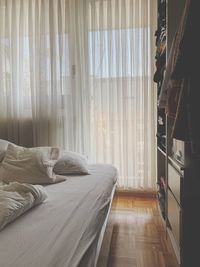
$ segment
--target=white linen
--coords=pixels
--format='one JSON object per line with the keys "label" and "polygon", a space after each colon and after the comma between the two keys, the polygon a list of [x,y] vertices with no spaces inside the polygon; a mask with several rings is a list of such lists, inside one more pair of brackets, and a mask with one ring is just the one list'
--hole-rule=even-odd
{"label": "white linen", "polygon": [[21,183],[40,184],[46,184],[60,182],[66,179],[65,178],[57,175],[53,172],[53,168],[57,158],[59,157],[59,148],[46,147],[26,148],[14,145],[15,144],[9,144],[4,158],[0,165],[0,179],[7,182],[11,182],[16,181]]}
{"label": "white linen", "polygon": [[67,177],[69,178],[62,183],[54,184],[45,186],[48,193],[48,201],[20,217],[14,223],[7,226],[4,230],[0,232],[0,267],[7,267],[94,267],[94,263],[97,247],[98,240],[102,225],[106,217],[111,197],[111,193],[117,178],[117,170],[110,165],[90,165],[90,171],[91,175]]}
{"label": "white linen", "polygon": [[38,185],[35,186],[26,184],[22,184],[15,182],[13,183],[8,184],[10,185],[0,185],[0,231],[8,224],[13,221],[18,217],[36,205],[40,204],[41,203],[47,198],[47,194],[45,189],[42,186]]}
{"label": "white linen", "polygon": [[4,159],[5,155],[8,145],[10,142],[2,139],[0,139],[0,162]]}
{"label": "white linen", "polygon": [[57,174],[63,175],[74,174],[89,174],[87,160],[85,156],[75,152],[69,151],[65,151],[62,156],[58,159],[54,166],[53,171]]}

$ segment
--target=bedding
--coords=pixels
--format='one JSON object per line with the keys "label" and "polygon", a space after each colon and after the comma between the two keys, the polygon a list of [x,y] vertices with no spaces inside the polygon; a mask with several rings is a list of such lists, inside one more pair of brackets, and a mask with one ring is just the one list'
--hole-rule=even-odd
{"label": "bedding", "polygon": [[7,149],[7,147],[10,142],[2,139],[0,139],[0,162],[3,160]]}
{"label": "bedding", "polygon": [[85,156],[75,152],[69,151],[64,151],[63,154],[56,162],[53,169],[55,173],[63,175],[74,174],[89,174],[88,166],[87,162],[87,158]]}
{"label": "bedding", "polygon": [[45,267],[95,267],[98,244],[102,226],[105,222],[110,205],[117,178],[117,170],[111,165],[97,164],[89,165],[90,175],[68,176],[66,181],[59,183],[44,186],[48,194],[48,201],[45,201],[42,205],[38,205],[36,209],[32,209],[18,218],[12,223],[7,225],[0,233],[0,267],[36,267],[40,266]]}
{"label": "bedding", "polygon": [[15,182],[13,183],[8,184],[10,185],[0,185],[0,231],[8,224],[24,213],[28,210],[41,203],[47,198],[47,194],[45,189],[41,186],[37,185],[36,186],[28,184],[22,184]]}
{"label": "bedding", "polygon": [[6,182],[14,182],[14,181],[22,183],[39,184],[43,184],[56,183],[65,180],[65,177],[57,175],[53,172],[53,168],[57,159],[58,159],[60,153],[59,148],[49,147],[44,147],[26,148],[12,144],[8,144],[4,159],[0,164],[0,179]]}

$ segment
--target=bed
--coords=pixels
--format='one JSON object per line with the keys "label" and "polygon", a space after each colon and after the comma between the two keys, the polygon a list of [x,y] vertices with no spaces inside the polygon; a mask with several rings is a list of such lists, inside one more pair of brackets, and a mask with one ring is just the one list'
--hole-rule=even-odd
{"label": "bed", "polygon": [[68,176],[66,181],[45,186],[49,198],[43,203],[31,209],[6,226],[0,233],[0,267],[94,267],[96,266],[109,212],[111,205],[117,178],[117,172],[116,168],[108,164],[93,164],[89,165],[90,175]]}

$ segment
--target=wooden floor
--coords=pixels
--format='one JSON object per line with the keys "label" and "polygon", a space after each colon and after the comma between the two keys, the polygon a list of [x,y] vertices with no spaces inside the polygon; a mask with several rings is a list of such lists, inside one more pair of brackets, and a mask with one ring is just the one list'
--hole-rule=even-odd
{"label": "wooden floor", "polygon": [[155,198],[124,196],[115,196],[114,198],[109,220],[106,230],[100,255],[98,265],[98,267],[178,267],[176,259],[170,244],[165,237],[165,231],[163,221],[159,212]]}

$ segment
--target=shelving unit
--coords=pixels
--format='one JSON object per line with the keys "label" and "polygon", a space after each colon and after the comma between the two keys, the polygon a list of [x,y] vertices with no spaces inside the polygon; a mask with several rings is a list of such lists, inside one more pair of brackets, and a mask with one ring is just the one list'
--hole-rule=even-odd
{"label": "shelving unit", "polygon": [[[158,195],[158,201],[161,213],[164,221],[167,237],[170,239],[179,263],[181,267],[184,266],[182,260],[181,254],[183,250],[183,246],[182,239],[183,241],[182,226],[182,216],[183,210],[182,206],[183,178],[185,175],[184,169],[185,163],[183,160],[181,163],[181,157],[179,158],[180,162],[178,162],[177,151],[177,147],[182,145],[186,148],[185,144],[181,144],[171,138],[171,134],[173,122],[173,119],[166,116],[164,108],[157,108],[157,173]],[[158,0],[158,27],[156,33],[156,70],[153,81],[157,83],[158,96],[159,96],[163,81],[169,53],[173,38],[175,34],[182,12],[185,0],[172,1],[174,0]],[[189,152],[184,150],[184,154]],[[184,159],[187,158],[182,155]]]}
{"label": "shelving unit", "polygon": [[[187,267],[200,266],[199,251],[200,229],[199,207],[200,199],[200,156],[192,154],[190,143],[179,141],[172,138],[172,134],[173,119],[165,115],[165,110],[157,107],[157,173],[158,195],[158,202],[165,226],[166,232],[166,236],[172,243],[178,261],[181,267]],[[165,67],[168,63],[168,57],[173,39],[179,23],[185,4],[187,0],[158,0],[158,29],[156,33],[156,47],[157,45],[156,62],[161,55],[161,50],[164,56],[162,60],[155,63],[157,67],[154,80],[157,84],[158,95],[159,95],[165,73]],[[161,34],[165,31],[166,39],[162,44],[163,39]],[[163,64],[158,64],[159,62]]]}
{"label": "shelving unit", "polygon": [[[166,217],[166,121],[165,110],[157,108],[157,197],[161,213],[164,221]],[[157,95],[159,96],[162,85],[166,63],[166,0],[158,0],[157,4],[158,10],[157,15],[158,13],[157,20],[157,30],[155,34],[156,38],[156,54],[155,58],[156,62],[156,71],[154,75],[154,80],[157,84]]]}

